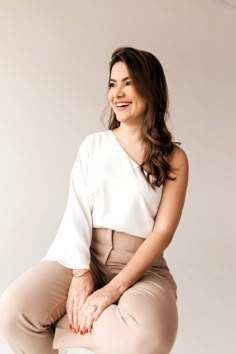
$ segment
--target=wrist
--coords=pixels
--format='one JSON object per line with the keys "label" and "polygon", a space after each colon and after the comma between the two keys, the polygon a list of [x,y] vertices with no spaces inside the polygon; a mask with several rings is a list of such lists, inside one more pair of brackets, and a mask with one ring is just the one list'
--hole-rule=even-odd
{"label": "wrist", "polygon": [[128,287],[126,284],[122,283],[117,279],[115,279],[115,277],[106,285],[113,291],[114,291],[119,294],[120,297],[127,289]]}
{"label": "wrist", "polygon": [[91,272],[91,269],[89,268],[85,268],[81,269],[74,269],[72,270],[72,274],[73,276],[79,278],[77,277],[81,277],[89,272]]}

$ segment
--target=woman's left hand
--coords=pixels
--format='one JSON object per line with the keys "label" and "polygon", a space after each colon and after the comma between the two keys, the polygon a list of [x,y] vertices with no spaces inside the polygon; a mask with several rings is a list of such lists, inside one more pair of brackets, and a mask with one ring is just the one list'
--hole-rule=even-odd
{"label": "woman's left hand", "polygon": [[79,333],[81,334],[90,333],[94,320],[95,322],[101,314],[105,308],[114,303],[120,298],[121,294],[115,289],[111,287],[107,284],[106,286],[95,291],[90,295],[87,298],[84,304],[81,308],[79,312],[78,317]]}

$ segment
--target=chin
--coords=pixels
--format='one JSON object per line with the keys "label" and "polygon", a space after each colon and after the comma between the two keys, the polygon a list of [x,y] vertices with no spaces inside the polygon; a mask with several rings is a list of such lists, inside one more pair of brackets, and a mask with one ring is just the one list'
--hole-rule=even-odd
{"label": "chin", "polygon": [[119,121],[126,121],[131,119],[133,117],[127,116],[123,115],[125,116],[117,115],[116,114],[116,119]]}

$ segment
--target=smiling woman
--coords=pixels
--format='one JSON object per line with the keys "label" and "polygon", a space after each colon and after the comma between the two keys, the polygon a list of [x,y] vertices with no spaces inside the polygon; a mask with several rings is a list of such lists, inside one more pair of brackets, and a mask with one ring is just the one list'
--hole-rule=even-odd
{"label": "smiling woman", "polygon": [[164,251],[172,240],[183,210],[188,178],[188,161],[185,152],[174,142],[166,124],[168,109],[168,91],[163,69],[157,58],[149,52],[129,47],[122,47],[113,52],[110,63],[108,94],[110,110],[108,130],[89,134],[80,144],[77,157],[71,171],[67,206],[57,233],[44,258],[12,283],[3,293],[0,303],[0,328],[15,354],[56,354],[60,348],[83,347],[96,353],[137,354],[169,354],[174,343],[178,329],[177,286],[164,257]]}

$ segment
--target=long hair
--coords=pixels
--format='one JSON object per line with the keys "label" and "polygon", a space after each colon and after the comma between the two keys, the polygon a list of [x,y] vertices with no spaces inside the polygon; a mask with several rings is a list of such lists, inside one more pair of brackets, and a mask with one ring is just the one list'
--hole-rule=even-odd
{"label": "long hair", "polygon": [[[166,125],[169,105],[168,90],[166,80],[162,66],[158,59],[151,53],[143,50],[139,50],[131,47],[121,47],[113,51],[109,65],[109,77],[107,89],[108,91],[112,67],[116,63],[121,61],[126,64],[128,71],[137,91],[147,100],[147,108],[143,126],[142,137],[144,144],[144,160],[140,167],[143,174],[149,185],[155,190],[155,187],[159,187],[168,179],[174,180],[176,177],[170,177],[168,173],[172,170],[168,160],[173,150],[175,145],[179,145],[182,143],[173,141],[173,137]],[[112,107],[110,109],[108,124],[108,129],[112,130],[120,126],[120,122],[118,121]]]}

